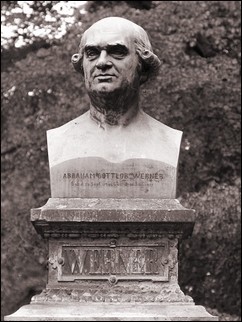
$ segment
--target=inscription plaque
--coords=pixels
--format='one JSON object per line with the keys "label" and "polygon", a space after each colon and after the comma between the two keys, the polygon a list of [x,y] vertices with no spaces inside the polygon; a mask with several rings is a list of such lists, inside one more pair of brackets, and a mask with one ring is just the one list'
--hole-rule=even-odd
{"label": "inscription plaque", "polygon": [[169,280],[168,271],[168,243],[163,243],[158,245],[128,246],[93,246],[89,245],[81,246],[75,246],[63,245],[59,254],[59,261],[58,280],[68,282],[83,279],[87,280],[88,279],[108,279],[112,276],[116,276],[116,280],[138,280],[167,281]]}
{"label": "inscription plaque", "polygon": [[132,159],[117,163],[110,162],[102,158],[94,157],[72,159],[64,162],[53,167],[51,171],[51,187],[52,197],[74,197],[89,198],[87,197],[102,198],[110,197],[117,198],[168,198],[166,199],[175,198],[176,190],[176,168],[165,163],[158,161],[146,159]]}

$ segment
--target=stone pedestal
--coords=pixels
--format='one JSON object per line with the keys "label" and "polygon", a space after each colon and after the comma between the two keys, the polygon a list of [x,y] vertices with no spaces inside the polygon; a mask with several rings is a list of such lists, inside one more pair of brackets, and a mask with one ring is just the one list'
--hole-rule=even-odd
{"label": "stone pedestal", "polygon": [[79,198],[50,198],[44,207],[31,210],[31,219],[38,233],[49,240],[49,257],[48,282],[45,290],[40,294],[33,297],[30,304],[21,308],[15,314],[5,317],[5,321],[46,321],[50,320],[63,321],[126,321],[130,320],[151,321],[218,321],[217,317],[210,316],[202,306],[196,306],[191,297],[185,295],[181,290],[178,284],[178,244],[180,240],[191,235],[195,220],[195,210],[183,208],[177,199],[119,199]]}
{"label": "stone pedestal", "polygon": [[6,321],[218,321],[218,319],[208,314],[203,306],[188,305],[157,304],[152,303],[148,304],[134,303],[91,303],[93,304],[87,303],[43,303],[41,304],[33,304],[24,306],[18,311],[12,315],[5,318]]}

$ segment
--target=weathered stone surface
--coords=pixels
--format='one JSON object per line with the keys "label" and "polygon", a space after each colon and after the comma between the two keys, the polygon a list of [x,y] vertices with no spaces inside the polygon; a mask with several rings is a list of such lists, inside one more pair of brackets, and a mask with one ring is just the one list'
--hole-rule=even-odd
{"label": "weathered stone surface", "polygon": [[158,237],[165,234],[181,234],[184,238],[191,235],[195,220],[195,211],[191,209],[186,209],[175,199],[150,199],[148,200],[140,198],[136,199],[117,199],[79,198],[50,198],[46,204],[40,208],[31,209],[31,219],[37,231],[44,237],[62,238],[66,237],[77,238],[89,231],[90,233],[105,234],[113,233],[119,236],[127,235],[131,238],[140,238],[146,228],[146,233],[154,238]]}
{"label": "weathered stone surface", "polygon": [[[48,282],[48,287],[64,287],[68,286],[73,287],[77,286],[85,289],[89,281],[89,287],[98,286],[100,293],[103,287],[105,289],[104,293],[118,291],[118,293],[142,292],[143,285],[146,285],[146,291],[154,291],[156,286],[159,294],[159,288],[163,282],[177,282],[178,278],[178,238],[169,238],[165,237],[152,239],[145,235],[142,239],[131,240],[125,237],[115,238],[114,233],[112,238],[108,237],[92,238],[91,233],[89,238],[82,237],[74,240],[67,239],[57,240],[52,238],[49,242],[49,259]],[[142,284],[133,282],[150,281],[151,283]],[[142,301],[142,294],[140,294],[140,301]],[[102,285],[99,281],[103,281]],[[131,281],[128,283],[124,282]]]}
{"label": "weathered stone surface", "polygon": [[[68,303],[73,302],[103,303],[103,302],[108,303],[155,303],[153,302],[162,303],[189,304],[194,303],[190,296],[185,296],[177,283],[167,284],[169,283],[154,284],[142,281],[142,284],[137,282],[133,283],[126,283],[126,285],[116,285],[114,288],[107,284],[104,286],[102,282],[89,284],[88,283],[84,283],[77,288],[64,287],[54,288],[48,288],[43,290],[41,294],[35,296],[31,299],[31,303],[56,303],[63,302]],[[99,286],[99,285],[101,285],[101,291]]]}
{"label": "weathered stone surface", "polygon": [[196,306],[192,304],[185,305],[173,304],[160,304],[131,303],[127,304],[121,303],[120,304],[114,303],[68,303],[54,304],[47,303],[43,304],[31,304],[23,307],[14,314],[5,317],[5,321],[218,321],[218,318],[211,315],[201,306]]}
{"label": "weathered stone surface", "polygon": [[31,219],[38,231],[49,240],[49,264],[47,289],[32,299],[34,303],[46,302],[72,301],[85,302],[112,302],[127,303],[131,302],[148,303],[158,302],[183,303],[190,303],[194,301],[182,292],[178,284],[178,240],[191,234],[195,219],[195,214],[193,210],[184,208],[176,199],[122,199],[74,198],[50,198],[45,206],[32,210]]}

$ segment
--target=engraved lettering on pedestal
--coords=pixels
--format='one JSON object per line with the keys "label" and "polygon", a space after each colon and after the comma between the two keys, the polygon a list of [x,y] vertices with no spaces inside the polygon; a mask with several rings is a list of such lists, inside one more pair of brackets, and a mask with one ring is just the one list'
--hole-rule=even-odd
{"label": "engraved lettering on pedestal", "polygon": [[153,186],[154,183],[158,183],[164,179],[164,174],[160,172],[151,173],[143,172],[128,173],[108,172],[95,172],[97,173],[87,172],[83,173],[77,172],[71,172],[73,173],[67,172],[63,173],[62,178],[64,180],[64,184],[68,182],[72,186],[77,186],[94,187],[103,186],[101,187],[108,186],[116,187],[127,186]]}
{"label": "engraved lettering on pedestal", "polygon": [[168,258],[167,248],[163,245],[159,246],[145,246],[139,247],[119,246],[115,248],[109,248],[104,246],[100,247],[82,246],[62,246],[62,255],[64,265],[59,265],[58,270],[58,281],[74,281],[80,279],[106,279],[108,280],[111,275],[117,276],[117,280],[139,280],[168,281]]}
{"label": "engraved lettering on pedestal", "polygon": [[147,250],[146,251],[146,267],[147,275],[149,271],[149,274],[158,274],[158,253],[156,249],[149,249]]}
{"label": "engraved lettering on pedestal", "polygon": [[155,198],[159,197],[167,198],[171,198],[175,197],[176,183],[176,167],[157,160],[143,159],[145,158],[128,159],[121,162],[111,162],[101,157],[90,157],[92,156],[67,160],[54,166],[51,171],[51,182],[56,182],[52,187],[53,197],[97,197],[101,198],[112,197],[127,197],[132,198],[136,197]]}

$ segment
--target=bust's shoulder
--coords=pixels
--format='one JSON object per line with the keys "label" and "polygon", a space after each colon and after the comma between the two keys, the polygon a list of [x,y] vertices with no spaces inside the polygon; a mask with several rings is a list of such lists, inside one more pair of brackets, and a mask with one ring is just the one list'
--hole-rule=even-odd
{"label": "bust's shoulder", "polygon": [[47,135],[47,139],[48,141],[62,138],[63,137],[74,134],[77,130],[80,131],[85,131],[85,127],[87,126],[88,120],[88,111],[80,116],[60,126],[46,131]]}
{"label": "bust's shoulder", "polygon": [[180,148],[180,145],[183,132],[180,130],[178,130],[168,126],[165,124],[155,119],[146,113],[142,111],[141,116],[141,120],[145,127],[149,128],[152,133],[159,141],[162,137],[162,141],[166,142],[169,144],[177,146],[177,148]]}
{"label": "bust's shoulder", "polygon": [[81,125],[81,126],[86,124],[89,112],[86,112],[80,116],[58,127],[51,129],[47,130],[47,137],[49,138],[53,137],[58,137],[64,135],[69,132],[70,132]]}

